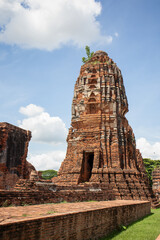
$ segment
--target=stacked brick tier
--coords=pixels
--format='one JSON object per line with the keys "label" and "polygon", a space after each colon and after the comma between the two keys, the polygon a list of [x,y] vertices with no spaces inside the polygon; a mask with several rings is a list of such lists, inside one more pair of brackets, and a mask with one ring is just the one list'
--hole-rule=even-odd
{"label": "stacked brick tier", "polygon": [[81,67],[80,74],[75,84],[74,95],[72,105],[72,114],[71,125],[67,139],[68,144],[66,156],[59,170],[58,177],[52,180],[59,185],[65,185],[80,184],[85,182],[94,183],[109,183],[118,199],[151,199],[152,192],[149,188],[147,176],[145,171],[141,154],[136,148],[136,144],[134,134],[125,116],[128,111],[128,104],[121,72],[112,59],[108,57],[107,53],[101,51],[97,51],[90,60]]}
{"label": "stacked brick tier", "polygon": [[90,240],[99,239],[109,234],[113,231],[122,227],[130,224],[150,214],[151,211],[149,202],[145,201],[118,201],[98,202],[91,202],[67,204],[66,203],[41,205],[31,206],[2,208],[3,215],[0,214],[0,239],[5,240],[9,239],[16,240],[22,240],[26,239],[35,240],[62,240],[66,239],[71,240]]}
{"label": "stacked brick tier", "polygon": [[31,138],[31,132],[22,129],[7,123],[0,123],[0,189],[9,189],[14,186],[18,179],[21,178],[29,178],[29,174],[32,169],[34,169],[34,167],[29,163],[26,160],[28,149],[28,145]]}
{"label": "stacked brick tier", "polygon": [[155,168],[152,173],[152,180],[153,184],[152,187],[153,191],[159,200],[160,202],[160,166],[159,168]]}

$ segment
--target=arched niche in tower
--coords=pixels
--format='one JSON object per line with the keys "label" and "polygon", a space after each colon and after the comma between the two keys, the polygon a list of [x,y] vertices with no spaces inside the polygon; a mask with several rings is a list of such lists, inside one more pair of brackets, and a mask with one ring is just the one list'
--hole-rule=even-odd
{"label": "arched niche in tower", "polygon": [[95,97],[96,96],[94,92],[91,92],[90,97]]}
{"label": "arched niche in tower", "polygon": [[90,103],[96,102],[96,99],[92,97],[87,101]]}
{"label": "arched niche in tower", "polygon": [[94,114],[98,112],[98,104],[96,102],[96,95],[92,92],[90,95],[89,99],[88,100],[87,109],[87,113],[90,114]]}
{"label": "arched niche in tower", "polygon": [[91,89],[95,89],[97,87],[94,85],[90,85],[89,88]]}
{"label": "arched niche in tower", "polygon": [[87,113],[90,114],[96,114],[98,111],[98,104],[96,103],[90,103],[89,105],[88,103],[87,109]]}
{"label": "arched niche in tower", "polygon": [[92,71],[93,73],[97,73],[96,69],[94,67]]}
{"label": "arched niche in tower", "polygon": [[89,79],[88,84],[97,84],[97,79]]}

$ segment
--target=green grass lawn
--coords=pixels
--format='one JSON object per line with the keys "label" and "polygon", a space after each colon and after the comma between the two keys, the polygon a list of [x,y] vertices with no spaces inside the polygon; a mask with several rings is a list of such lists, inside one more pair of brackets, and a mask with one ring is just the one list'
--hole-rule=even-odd
{"label": "green grass lawn", "polygon": [[111,234],[107,237],[102,238],[101,240],[111,240],[109,239],[116,240],[155,240],[160,233],[160,208],[158,209],[152,209],[152,213],[148,216],[140,220],[139,220],[128,226],[126,230],[118,231],[116,231]]}

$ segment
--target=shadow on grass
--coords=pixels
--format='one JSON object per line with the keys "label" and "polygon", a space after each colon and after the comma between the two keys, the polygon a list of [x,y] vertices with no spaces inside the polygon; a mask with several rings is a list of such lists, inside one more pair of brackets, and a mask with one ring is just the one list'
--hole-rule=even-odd
{"label": "shadow on grass", "polygon": [[[127,230],[122,227],[124,226],[119,226],[119,229],[115,230],[107,236],[100,239],[101,240],[110,240],[114,237],[118,236],[121,232]],[[127,229],[132,226],[144,220],[145,219],[146,219],[155,213],[151,213],[146,216],[132,223],[127,226]]]}

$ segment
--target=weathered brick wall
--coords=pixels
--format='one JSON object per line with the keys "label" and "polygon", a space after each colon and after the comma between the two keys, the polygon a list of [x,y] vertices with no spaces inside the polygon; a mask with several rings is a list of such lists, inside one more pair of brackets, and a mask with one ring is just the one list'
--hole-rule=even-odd
{"label": "weathered brick wall", "polygon": [[[143,182],[136,182],[133,175],[129,177],[126,174],[125,181],[123,175],[119,174],[110,174],[110,178],[108,179],[108,183],[104,183],[98,184],[94,183],[90,184],[90,183],[76,185],[72,185],[64,186],[56,185],[52,183],[36,182],[28,180],[21,180],[21,184],[18,188],[16,187],[11,191],[0,191],[0,206],[11,205],[11,204],[15,205],[32,204],[51,203],[55,203],[64,201],[71,202],[79,202],[83,201],[96,200],[100,201],[105,200],[119,200],[123,199],[128,200],[134,199],[135,200],[148,200],[152,202],[152,207],[155,207],[152,201],[152,197],[149,189],[145,186]],[[143,188],[143,191],[140,190]]]}
{"label": "weathered brick wall", "polygon": [[120,206],[101,208],[87,211],[83,210],[78,212],[74,212],[67,214],[59,214],[59,216],[41,217],[35,219],[10,223],[6,224],[0,224],[0,239],[3,240],[65,240],[81,240],[98,239],[101,237],[105,236],[122,225],[127,225],[149,214],[150,214],[150,202],[141,202],[143,203]]}
{"label": "weathered brick wall", "polygon": [[21,178],[29,178],[29,175],[30,169],[34,169],[34,167],[26,161],[27,154],[28,150],[28,145],[31,138],[31,132],[20,128],[10,124],[2,122],[1,124],[0,122],[0,189],[9,189],[14,186],[18,179]]}
{"label": "weathered brick wall", "polygon": [[108,189],[108,188],[104,186],[105,187],[99,188],[100,187],[94,188],[82,187],[82,189],[67,188],[63,188],[63,187],[58,190],[53,189],[53,191],[42,188],[38,191],[7,191],[1,190],[0,193],[0,206],[18,205],[31,204],[53,203],[57,203],[65,201],[70,202],[78,202],[94,200],[98,201],[109,200],[114,200],[116,199],[113,193],[112,194],[112,189]]}
{"label": "weathered brick wall", "polygon": [[152,187],[153,191],[157,197],[159,201],[160,199],[160,166],[159,168],[155,168],[152,173],[152,180],[153,184]]}

